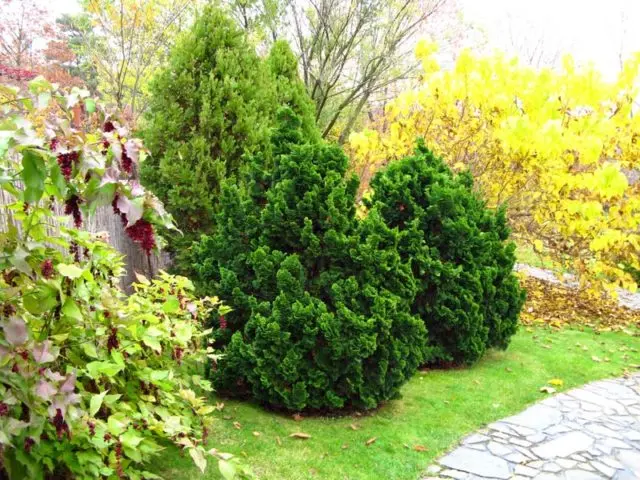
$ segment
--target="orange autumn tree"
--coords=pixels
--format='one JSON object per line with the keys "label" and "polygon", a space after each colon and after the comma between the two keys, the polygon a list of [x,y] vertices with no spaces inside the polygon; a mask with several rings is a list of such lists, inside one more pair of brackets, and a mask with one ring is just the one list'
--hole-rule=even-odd
{"label": "orange autumn tree", "polygon": [[349,147],[354,166],[366,182],[377,169],[412,152],[417,137],[423,137],[430,148],[444,157],[455,170],[469,169],[490,206],[507,203],[510,220],[517,238],[578,274],[583,287],[595,292],[604,287],[609,290],[619,287],[634,290],[640,277],[640,118],[634,108],[634,100],[638,98],[637,80],[640,54],[635,55],[625,65],[615,80],[607,81],[593,67],[577,68],[571,57],[565,57],[559,70],[533,69],[499,53],[486,57],[478,57],[464,50],[451,70],[441,70],[435,59],[436,47],[422,41],[415,51],[424,66],[420,86],[403,93],[393,100],[369,128],[350,136]]}

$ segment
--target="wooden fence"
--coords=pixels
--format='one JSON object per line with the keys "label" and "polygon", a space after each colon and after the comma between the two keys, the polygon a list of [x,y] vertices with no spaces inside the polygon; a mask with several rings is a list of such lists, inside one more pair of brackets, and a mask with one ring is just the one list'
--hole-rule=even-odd
{"label": "wooden fence", "polygon": [[[130,291],[130,286],[135,280],[135,271],[151,278],[159,269],[167,267],[170,263],[169,254],[147,256],[138,245],[131,241],[125,232],[119,216],[113,214],[112,207],[99,207],[94,215],[83,219],[83,229],[92,232],[107,232],[109,237],[109,243],[125,256],[126,274],[120,279],[121,287],[126,291]],[[14,202],[13,196],[4,191],[0,190],[0,231],[6,232],[10,225],[15,224],[12,211],[7,206]],[[63,209],[61,205],[55,206],[57,215],[63,215]],[[58,225],[51,225],[51,231],[54,235]],[[70,218],[66,226],[73,225]]]}

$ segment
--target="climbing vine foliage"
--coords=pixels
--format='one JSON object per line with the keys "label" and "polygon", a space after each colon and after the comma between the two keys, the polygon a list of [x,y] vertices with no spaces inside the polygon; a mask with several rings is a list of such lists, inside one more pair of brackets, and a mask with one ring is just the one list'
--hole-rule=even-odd
{"label": "climbing vine foliage", "polygon": [[380,166],[412,153],[416,137],[423,137],[427,145],[457,170],[469,169],[490,206],[507,205],[516,236],[581,275],[582,285],[595,292],[602,287],[635,289],[634,274],[640,268],[640,161],[640,117],[634,113],[634,101],[638,98],[637,80],[640,54],[628,61],[616,79],[607,82],[592,68],[578,69],[570,57],[566,57],[559,71],[531,69],[501,54],[477,58],[467,51],[461,53],[453,69],[441,71],[435,59],[436,48],[422,42],[416,50],[424,68],[421,86],[403,93],[390,103],[377,123],[370,128],[351,136],[350,147],[356,165],[366,179]]}
{"label": "climbing vine foliage", "polygon": [[123,269],[120,255],[101,236],[77,228],[100,204],[113,209],[125,225],[127,233],[149,253],[159,242],[154,233],[157,226],[171,227],[172,222],[160,203],[131,179],[138,162],[145,154],[141,142],[130,138],[124,126],[79,89],[65,95],[41,79],[35,79],[26,94],[2,86],[0,98],[3,119],[0,123],[0,187],[14,201],[6,206],[12,213],[0,232],[0,475],[8,475],[10,479],[95,478],[157,479],[148,469],[148,461],[170,441],[185,449],[203,471],[209,454],[216,456],[227,479],[235,475],[237,468],[230,456],[204,448],[214,406],[207,405],[201,393],[210,390],[210,384],[198,375],[194,364],[211,354],[202,341],[210,332],[202,327],[202,320],[221,307],[216,298],[194,299],[189,279],[162,274],[154,282],[140,276],[131,296],[125,297],[116,285]]}

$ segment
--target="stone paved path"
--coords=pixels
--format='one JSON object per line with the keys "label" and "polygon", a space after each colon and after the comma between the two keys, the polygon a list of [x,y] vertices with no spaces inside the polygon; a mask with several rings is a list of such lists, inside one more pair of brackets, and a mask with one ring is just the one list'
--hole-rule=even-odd
{"label": "stone paved path", "polygon": [[603,479],[630,480],[640,479],[640,373],[629,378],[598,381],[548,398],[519,414],[494,423],[464,439],[461,445],[429,467],[421,480],[451,479],[462,480],[512,479],[517,480],[599,480]]}

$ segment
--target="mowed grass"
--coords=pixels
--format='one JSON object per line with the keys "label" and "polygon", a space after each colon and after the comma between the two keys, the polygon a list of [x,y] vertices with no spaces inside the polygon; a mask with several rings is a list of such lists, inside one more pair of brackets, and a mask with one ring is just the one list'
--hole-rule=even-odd
{"label": "mowed grass", "polygon": [[532,246],[523,243],[517,242],[516,255],[517,262],[520,263],[539,268],[563,272],[565,271],[563,266],[553,261],[546,256],[535,251]]}
{"label": "mowed grass", "polygon": [[[532,329],[521,328],[506,352],[491,352],[474,367],[451,370],[431,370],[417,373],[402,389],[402,397],[387,403],[374,412],[338,417],[305,417],[298,422],[290,416],[270,412],[252,403],[214,399],[226,402],[215,431],[211,435],[210,446],[241,456],[259,478],[265,480],[325,479],[330,480],[416,480],[433,459],[452,447],[465,435],[493,421],[518,412],[549,395],[539,391],[550,379],[561,379],[564,385],[557,390],[569,389],[593,380],[622,375],[625,369],[636,372],[640,361],[640,337],[621,332],[596,334],[591,331]],[[159,460],[154,469],[165,478],[173,480],[221,478],[213,461],[202,478],[188,459],[171,448]],[[289,438],[295,431],[312,435],[308,440]],[[239,430],[233,423],[239,421]]]}

